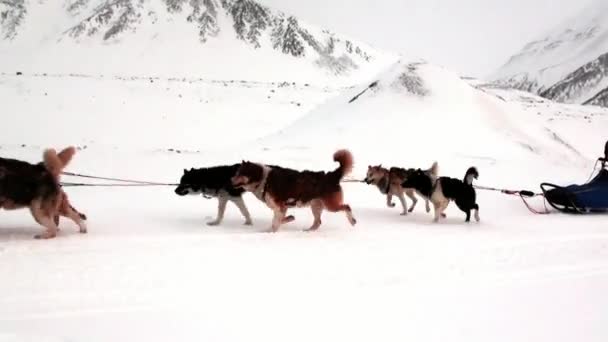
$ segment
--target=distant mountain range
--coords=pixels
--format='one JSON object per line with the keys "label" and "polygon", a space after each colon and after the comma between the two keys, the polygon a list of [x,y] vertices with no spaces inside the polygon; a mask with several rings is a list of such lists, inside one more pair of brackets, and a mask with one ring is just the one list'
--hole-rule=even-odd
{"label": "distant mountain range", "polygon": [[[230,69],[275,67],[287,80],[290,73],[301,71],[305,75],[316,69],[315,73],[328,77],[347,78],[357,71],[373,65],[385,56],[371,47],[301,22],[297,18],[269,8],[253,0],[26,0],[0,0],[0,51],[17,65],[25,66],[36,65],[42,68],[60,65],[66,61],[55,62],[47,53],[58,59],[74,57],[80,65],[84,58],[96,60],[100,53],[107,58],[98,61],[102,66],[110,63],[106,55],[111,54],[114,61],[137,62],[137,57],[154,69],[155,64],[166,68],[168,63],[182,63],[181,58],[193,73],[208,74],[211,69],[225,69],[219,62],[231,63]],[[33,46],[40,46],[38,59],[34,60],[19,50],[31,50]],[[178,53],[162,50],[163,45],[169,50],[182,49]],[[258,79],[264,77],[264,70],[260,70]],[[94,63],[91,67],[86,72],[95,71]],[[23,63],[23,56],[28,63]]]}
{"label": "distant mountain range", "polygon": [[608,106],[608,1],[602,0],[597,0],[582,11],[552,30],[543,38],[528,43],[521,51],[510,58],[508,62],[495,73],[491,78],[498,84],[532,92],[547,98],[566,103],[575,103]]}

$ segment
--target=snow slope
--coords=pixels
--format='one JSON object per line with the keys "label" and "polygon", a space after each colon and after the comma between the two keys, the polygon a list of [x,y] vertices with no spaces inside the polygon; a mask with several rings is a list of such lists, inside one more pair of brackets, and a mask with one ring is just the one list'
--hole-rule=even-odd
{"label": "snow slope", "polygon": [[[10,21],[10,15],[4,16],[0,44],[0,71],[12,73],[16,72],[121,76],[191,77],[211,79],[236,79],[252,81],[285,81],[312,82],[318,84],[349,84],[372,76],[395,57],[390,54],[378,51],[367,45],[299,21],[297,18],[275,11],[252,0],[144,0],[120,0],[116,1],[94,0],[77,0],[55,1],[46,0],[2,5],[11,13],[21,13],[21,19]],[[8,27],[11,22],[18,23]]]}
{"label": "snow slope", "polygon": [[[565,148],[564,144],[556,140],[545,118],[539,118],[524,109],[519,101],[507,101],[484,89],[472,86],[451,72],[432,65],[400,61],[379,77],[372,88],[363,87],[345,90],[342,94],[322,105],[288,127],[259,141],[263,144],[289,144],[294,147],[313,146],[328,148],[347,146],[364,154],[366,159],[391,158],[395,161],[407,160],[415,164],[430,162],[429,157],[436,159],[452,158],[458,156],[470,162],[497,160],[521,163],[552,161],[565,164],[580,163],[595,157]],[[599,146],[605,137],[607,111],[597,108],[581,110],[585,113],[598,112],[602,120],[587,127],[598,133],[598,139],[592,141],[592,146]],[[334,144],[327,147],[327,139],[315,139],[314,137],[331,136]],[[554,107],[561,106],[551,102]]]}
{"label": "snow slope", "polygon": [[[482,222],[464,225],[462,214],[451,205],[446,221],[436,225],[420,204],[407,218],[387,207],[377,189],[363,184],[345,183],[345,197],[359,223],[352,229],[342,215],[325,213],[320,232],[302,233],[312,220],[308,209],[292,210],[297,219],[276,234],[265,233],[271,217],[268,207],[246,194],[255,225],[249,228],[231,205],[221,228],[204,225],[215,216],[217,201],[177,197],[169,187],[141,188],[66,188],[74,205],[89,216],[90,234],[80,235],[65,221],[58,239],[37,242],[31,237],[40,230],[26,211],[3,212],[0,224],[0,272],[7,277],[0,284],[0,341],[259,341],[371,341],[603,341],[607,340],[608,238],[604,216],[531,215],[516,198],[490,192],[478,192]],[[480,171],[479,184],[534,189],[543,179],[559,183],[585,180],[608,127],[608,111],[602,108],[560,105],[529,95],[467,83],[443,68],[400,61],[373,80],[378,84],[351,102],[368,84],[351,88],[319,88],[302,84],[242,83],[191,79],[80,77],[32,75],[0,75],[0,103],[9,110],[0,129],[0,155],[38,162],[43,147],[74,143],[81,147],[68,171],[167,182],[178,181],[183,168],[232,163],[245,158],[297,168],[334,169],[331,155],[336,147],[349,147],[355,155],[356,167],[352,177],[362,178],[367,163],[425,167],[437,159],[442,175],[461,177],[467,166],[476,165]]]}

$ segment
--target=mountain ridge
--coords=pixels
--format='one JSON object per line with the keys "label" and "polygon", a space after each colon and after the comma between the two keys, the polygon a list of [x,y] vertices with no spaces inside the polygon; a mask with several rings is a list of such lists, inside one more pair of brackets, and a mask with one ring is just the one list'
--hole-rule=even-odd
{"label": "mountain ridge", "polygon": [[536,93],[551,99],[567,103],[586,103],[605,89],[608,85],[608,79],[605,70],[605,55],[608,51],[608,3],[601,1],[595,1],[573,16],[552,29],[544,36],[526,44],[521,51],[515,54],[498,70],[490,77],[494,82],[500,85]]}
{"label": "mountain ridge", "polygon": [[[1,0],[0,7],[0,54],[4,44],[5,55],[16,54],[11,51],[42,44],[41,52],[55,54],[63,51],[94,49],[115,54],[119,57],[124,54],[137,65],[136,56],[150,56],[151,49],[162,55],[162,63],[190,56],[201,61],[211,58],[213,62],[225,60],[219,54],[229,54],[244,67],[249,67],[253,55],[265,55],[273,66],[287,64],[289,58],[298,65],[309,64],[303,68],[302,75],[313,72],[331,78],[347,78],[372,65],[385,63],[389,54],[375,49],[368,45],[329,31],[315,27],[283,12],[274,10],[253,0],[67,0],[60,4],[49,1],[29,2],[25,0]],[[169,48],[185,50],[183,55],[170,52],[162,52],[160,48],[152,45],[165,45]],[[17,65],[28,66],[17,57],[13,58]],[[38,59],[30,64],[49,65]],[[284,71],[301,68],[289,65]],[[78,51],[86,60],[91,55]],[[111,51],[107,48],[114,45],[120,47]],[[198,69],[195,61],[191,61],[194,70]],[[244,56],[239,61],[234,55]],[[83,72],[91,73],[91,68]],[[51,26],[57,30],[48,30]],[[374,73],[379,68],[374,66]]]}

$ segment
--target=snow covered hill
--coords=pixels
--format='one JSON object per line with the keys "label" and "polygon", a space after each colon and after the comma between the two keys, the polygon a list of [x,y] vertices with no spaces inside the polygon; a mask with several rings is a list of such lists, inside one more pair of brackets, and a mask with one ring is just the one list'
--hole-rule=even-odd
{"label": "snow covered hill", "polygon": [[[596,0],[579,13],[550,31],[546,36],[529,43],[518,53],[511,57],[507,63],[490,77],[499,84],[540,94],[544,97],[567,103],[587,103],[600,92],[608,87],[606,56],[608,52],[608,3],[601,0]],[[604,105],[604,103],[596,101],[595,104]]]}
{"label": "snow covered hill", "polygon": [[36,1],[13,0],[0,2],[0,67],[3,72],[56,73],[70,74],[181,77],[199,77],[221,79],[230,79],[314,82],[321,84],[336,83],[351,83],[371,76],[393,57],[369,46],[302,22],[295,17],[273,10],[252,0],[72,0],[60,1],[48,0]]}
{"label": "snow covered hill", "polygon": [[[512,95],[514,90],[501,95],[487,85],[473,86],[447,70],[428,64],[399,61],[370,85],[346,90],[340,95],[315,109],[283,130],[261,140],[260,143],[269,145],[281,143],[296,147],[324,146],[329,149],[347,146],[365,156],[363,159],[406,160],[418,165],[430,162],[429,158],[446,159],[457,157],[469,163],[477,161],[548,161],[569,164],[596,158],[595,152],[590,154],[568,148],[581,138],[575,134],[562,132],[568,125],[552,127],[558,112],[563,111],[562,105],[546,100],[547,108],[526,108],[527,103]],[[600,146],[608,129],[608,111],[594,106],[572,114],[571,120],[578,124],[589,120],[584,131],[597,133],[597,139],[585,140],[592,146]],[[317,140],[314,136],[331,137],[332,144],[328,147],[328,138]],[[541,116],[536,112],[548,114]]]}

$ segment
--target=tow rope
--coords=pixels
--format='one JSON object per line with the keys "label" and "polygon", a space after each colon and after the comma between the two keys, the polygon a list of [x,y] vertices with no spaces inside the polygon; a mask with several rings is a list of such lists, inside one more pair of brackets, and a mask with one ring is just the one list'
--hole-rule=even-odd
{"label": "tow rope", "polygon": [[[546,204],[546,200],[543,193],[536,193],[532,191],[528,190],[513,190],[482,186],[474,185],[473,187],[476,189],[483,190],[499,192],[507,195],[511,195],[520,197],[522,201],[529,211],[535,214],[547,214],[551,213]],[[539,210],[535,209],[530,205],[526,199],[533,198],[534,197],[543,197],[544,210]]]}
{"label": "tow rope", "polygon": [[67,186],[176,186],[180,184],[174,183],[163,183],[146,181],[127,179],[105,177],[95,176],[83,174],[67,172],[62,172],[63,175],[76,177],[108,181],[122,182],[118,184],[106,183],[102,184],[94,183],[76,183],[62,182],[62,185]]}

